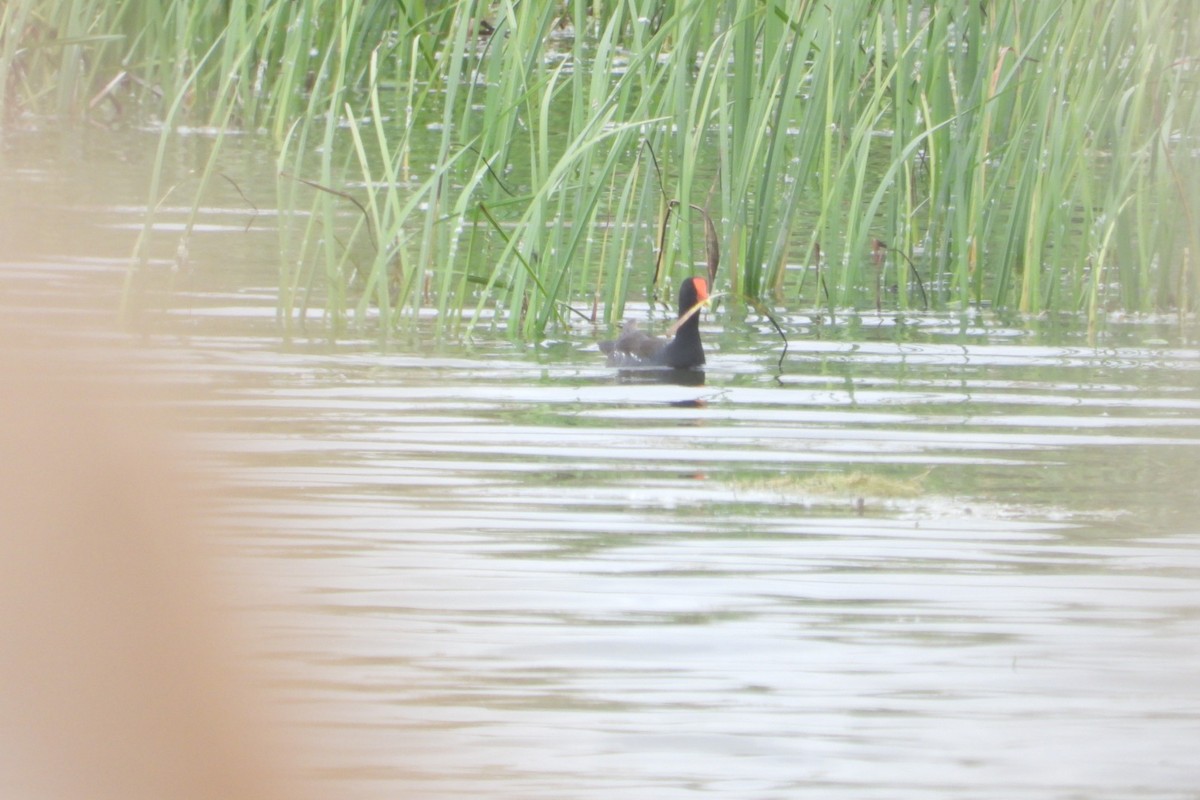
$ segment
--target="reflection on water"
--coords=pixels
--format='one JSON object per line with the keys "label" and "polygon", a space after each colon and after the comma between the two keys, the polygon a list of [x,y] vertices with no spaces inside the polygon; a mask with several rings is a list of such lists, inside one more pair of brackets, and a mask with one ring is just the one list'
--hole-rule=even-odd
{"label": "reflection on water", "polygon": [[617,380],[622,383],[629,384],[646,383],[669,384],[684,386],[703,386],[705,382],[705,371],[700,369],[682,369],[647,367],[641,368],[627,368],[617,370]]}
{"label": "reflection on water", "polygon": [[[605,368],[587,330],[540,350],[483,338],[467,345],[385,351],[370,342],[281,344],[275,333],[269,275],[184,294],[131,356],[160,384],[194,386],[194,399],[180,405],[205,462],[233,492],[222,519],[240,571],[285,580],[295,603],[254,609],[266,658],[286,669],[297,716],[322,742],[310,762],[327,797],[843,797],[847,798],[1186,797],[1200,784],[1193,744],[1200,727],[1200,499],[1194,484],[1200,444],[1200,358],[1195,349],[1146,346],[1136,325],[1098,350],[1069,335],[1030,342],[1022,329],[948,317],[882,318],[855,319],[858,335],[842,337],[807,317],[782,318],[792,347],[780,373],[775,335],[723,317],[704,321],[710,361],[695,383],[630,380]],[[113,289],[122,261],[30,260],[1,267],[22,299],[62,298],[61,286]],[[248,234],[268,252],[271,231]]]}

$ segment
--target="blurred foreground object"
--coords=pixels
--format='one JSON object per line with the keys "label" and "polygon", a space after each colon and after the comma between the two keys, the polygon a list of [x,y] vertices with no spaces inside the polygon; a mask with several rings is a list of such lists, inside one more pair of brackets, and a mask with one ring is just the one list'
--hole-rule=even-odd
{"label": "blurred foreground object", "polygon": [[196,497],[188,497],[162,427],[127,381],[116,380],[92,359],[72,358],[55,351],[16,353],[11,335],[0,329],[0,760],[0,797],[24,800],[58,798],[101,800],[263,800],[299,797],[295,786],[284,786],[280,751],[266,744],[269,727],[260,713],[236,652],[234,630],[217,610],[221,599],[206,582],[206,567],[195,521]]}

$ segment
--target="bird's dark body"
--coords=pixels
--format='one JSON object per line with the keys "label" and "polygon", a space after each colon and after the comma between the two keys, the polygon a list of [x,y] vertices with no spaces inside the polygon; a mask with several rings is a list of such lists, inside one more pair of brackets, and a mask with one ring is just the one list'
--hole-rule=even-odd
{"label": "bird's dark body", "polygon": [[[699,332],[699,314],[694,314],[680,325],[673,338],[668,340],[645,333],[632,321],[626,323],[617,339],[599,342],[599,348],[606,354],[608,365],[624,368],[642,366],[688,369],[702,366],[705,362],[705,355]],[[690,278],[681,285],[679,296],[679,317],[683,317],[692,307],[708,297],[706,282],[701,278]]]}

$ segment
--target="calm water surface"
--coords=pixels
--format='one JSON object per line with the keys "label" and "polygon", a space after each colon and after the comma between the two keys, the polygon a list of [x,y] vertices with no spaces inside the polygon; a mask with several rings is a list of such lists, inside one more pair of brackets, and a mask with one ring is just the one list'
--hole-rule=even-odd
{"label": "calm water surface", "polygon": [[[993,321],[927,316],[899,326],[888,316],[823,327],[800,315],[783,320],[792,346],[780,371],[778,341],[765,329],[720,313],[703,322],[711,358],[703,387],[620,382],[603,364],[587,329],[523,349],[489,336],[443,348],[280,340],[274,325],[269,229],[246,233],[214,209],[205,217],[227,258],[206,262],[204,238],[195,244],[196,277],[164,307],[132,354],[158,382],[196,387],[195,399],[180,403],[201,459],[234,489],[222,526],[244,572],[278,576],[295,602],[253,611],[263,622],[263,653],[300,677],[286,688],[300,719],[322,742],[311,763],[329,797],[650,798],[1195,798],[1200,788],[1200,488],[1200,353],[1182,338],[1144,324],[1116,325],[1098,349],[1072,334],[1038,335]],[[75,294],[111,300],[121,281],[130,228],[141,211],[83,203],[73,209],[95,247],[41,238],[3,258],[7,302],[52,302],[58,315],[104,317],[94,303],[67,303]]]}
{"label": "calm water surface", "polygon": [[[704,388],[619,384],[583,342],[544,360],[503,346],[450,356],[285,352],[269,340],[193,341],[182,356],[220,385],[195,414],[208,420],[204,442],[235,474],[244,496],[235,520],[248,553],[286,566],[306,600],[277,631],[276,650],[314,670],[304,696],[330,734],[329,774],[383,798],[403,788],[416,796],[584,797],[792,797],[1192,796],[1200,776],[1192,748],[1200,731],[1200,533],[1195,475],[1200,417],[1195,353],[980,345],[802,344],[777,381],[768,355],[715,351]],[[878,496],[846,486],[824,495],[814,476],[881,475],[916,486],[907,496]],[[701,397],[705,408],[670,405]]]}

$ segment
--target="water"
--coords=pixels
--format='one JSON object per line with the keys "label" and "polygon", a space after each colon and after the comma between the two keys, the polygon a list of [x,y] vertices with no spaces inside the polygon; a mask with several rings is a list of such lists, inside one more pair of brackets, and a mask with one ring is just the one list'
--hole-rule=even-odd
{"label": "water", "polygon": [[886,316],[820,326],[801,314],[783,320],[791,351],[778,370],[779,342],[765,329],[721,315],[703,321],[710,359],[703,386],[619,382],[582,328],[543,346],[520,347],[484,334],[471,343],[387,350],[370,341],[280,340],[273,325],[271,230],[221,226],[193,244],[194,276],[155,311],[135,348],[106,317],[119,288],[137,200],[110,196],[106,205],[85,197],[65,211],[80,227],[71,238],[32,235],[0,268],[28,329],[79,316],[129,353],[156,385],[192,387],[175,402],[198,462],[230,488],[218,527],[239,575],[271,575],[292,602],[245,611],[260,623],[262,657],[301,678],[284,686],[299,722],[321,742],[307,762],[324,797],[669,798],[829,798],[1194,797],[1200,774],[1194,752],[1200,726],[1200,502],[1200,352],[1169,325],[1116,324],[1098,349],[1069,327],[1056,331],[931,315],[897,324]]}

